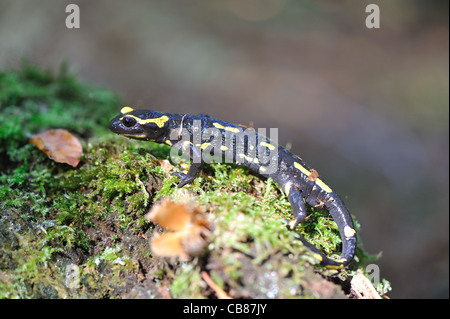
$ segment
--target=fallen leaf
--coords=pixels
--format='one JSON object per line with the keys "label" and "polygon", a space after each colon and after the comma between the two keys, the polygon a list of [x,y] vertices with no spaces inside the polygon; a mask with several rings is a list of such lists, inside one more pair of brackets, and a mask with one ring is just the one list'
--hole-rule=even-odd
{"label": "fallen leaf", "polygon": [[74,167],[76,167],[80,161],[79,158],[82,154],[82,147],[80,141],[65,129],[51,129],[32,136],[28,141],[36,146],[37,146],[39,150],[43,151],[48,157],[56,162],[62,163],[66,163]]}
{"label": "fallen leaf", "polygon": [[152,251],[156,256],[165,257],[178,257],[186,261],[191,256],[201,253],[207,244],[206,238],[209,233],[209,226],[204,213],[193,205],[186,203],[175,203],[169,200],[165,200],[162,204],[154,206],[146,216],[147,219],[171,231],[164,234],[158,234],[153,237],[151,241],[151,247]]}
{"label": "fallen leaf", "polygon": [[151,221],[163,227],[173,231],[180,231],[185,229],[192,220],[191,214],[189,213],[185,204],[179,203],[175,203],[167,200],[160,204],[152,207],[150,211],[146,216],[147,220]]}
{"label": "fallen leaf", "polygon": [[188,260],[189,256],[184,250],[181,244],[182,237],[184,236],[183,232],[171,232],[163,234],[156,234],[152,239],[151,244],[151,248],[154,255],[161,257],[178,257],[184,260]]}

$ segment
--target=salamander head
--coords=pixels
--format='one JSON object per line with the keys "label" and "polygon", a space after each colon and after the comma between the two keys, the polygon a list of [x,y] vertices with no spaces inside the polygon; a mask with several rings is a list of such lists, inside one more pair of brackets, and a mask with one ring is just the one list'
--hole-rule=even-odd
{"label": "salamander head", "polygon": [[168,137],[170,129],[169,128],[169,117],[165,114],[154,111],[146,110],[136,110],[127,106],[122,108],[120,114],[111,120],[108,127],[113,132],[117,134],[136,139],[154,141],[160,143],[164,142]]}

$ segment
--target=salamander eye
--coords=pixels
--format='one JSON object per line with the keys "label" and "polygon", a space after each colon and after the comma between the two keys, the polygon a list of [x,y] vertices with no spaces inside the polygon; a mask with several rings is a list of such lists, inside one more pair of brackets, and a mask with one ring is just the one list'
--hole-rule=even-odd
{"label": "salamander eye", "polygon": [[135,125],[137,121],[136,120],[135,118],[131,117],[124,117],[122,121],[123,124],[127,127],[131,127]]}

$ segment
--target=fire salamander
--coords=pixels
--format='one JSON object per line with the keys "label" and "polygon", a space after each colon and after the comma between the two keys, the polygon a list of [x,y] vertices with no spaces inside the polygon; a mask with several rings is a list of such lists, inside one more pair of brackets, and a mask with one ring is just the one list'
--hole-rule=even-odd
{"label": "fire salamander", "polygon": [[240,164],[246,166],[253,172],[272,179],[279,185],[286,195],[291,205],[295,218],[289,225],[290,229],[294,229],[306,216],[306,204],[313,206],[322,205],[326,208],[338,226],[342,241],[342,253],[339,260],[330,259],[296,232],[296,236],[312,251],[314,256],[321,264],[330,269],[341,269],[350,263],[355,254],[356,242],[356,233],[351,216],[349,212],[338,195],[327,185],[315,170],[311,168],[300,158],[266,137],[258,129],[258,133],[253,129],[212,118],[204,114],[194,115],[161,113],[155,111],[134,109],[127,106],[122,108],[119,115],[112,119],[108,128],[115,133],[131,138],[167,144],[175,150],[177,156],[181,152],[191,159],[192,163],[187,173],[179,172],[173,174],[181,178],[178,187],[182,187],[195,179],[200,172],[203,163],[207,163],[218,158],[224,162]]}

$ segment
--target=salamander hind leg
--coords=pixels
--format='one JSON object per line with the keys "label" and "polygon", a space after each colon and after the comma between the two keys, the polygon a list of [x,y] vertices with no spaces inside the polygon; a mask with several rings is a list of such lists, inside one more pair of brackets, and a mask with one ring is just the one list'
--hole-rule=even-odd
{"label": "salamander hind leg", "polygon": [[289,229],[293,229],[306,218],[306,207],[304,198],[303,194],[300,190],[296,188],[294,184],[288,182],[285,186],[285,192],[291,205],[294,215],[295,219],[289,223]]}
{"label": "salamander hind leg", "polygon": [[[341,269],[353,259],[355,244],[353,240],[353,228],[347,227],[344,231],[346,230],[347,234],[346,242],[344,242],[343,256],[344,257],[337,261],[330,259],[322,253],[319,249],[309,242],[299,234],[295,233],[297,239],[298,239],[313,252],[314,258],[318,260],[320,264],[330,269]],[[312,199],[310,197],[315,195],[312,191],[314,183],[309,183],[307,184],[304,192],[300,191],[294,184],[288,182],[284,187],[285,192],[288,198],[294,213],[295,219],[289,223],[289,228],[293,229],[301,222],[305,219],[306,215],[305,195],[306,193],[306,198]],[[336,208],[333,206],[331,213],[334,218],[338,220],[338,225],[342,224],[339,218],[337,218]]]}

